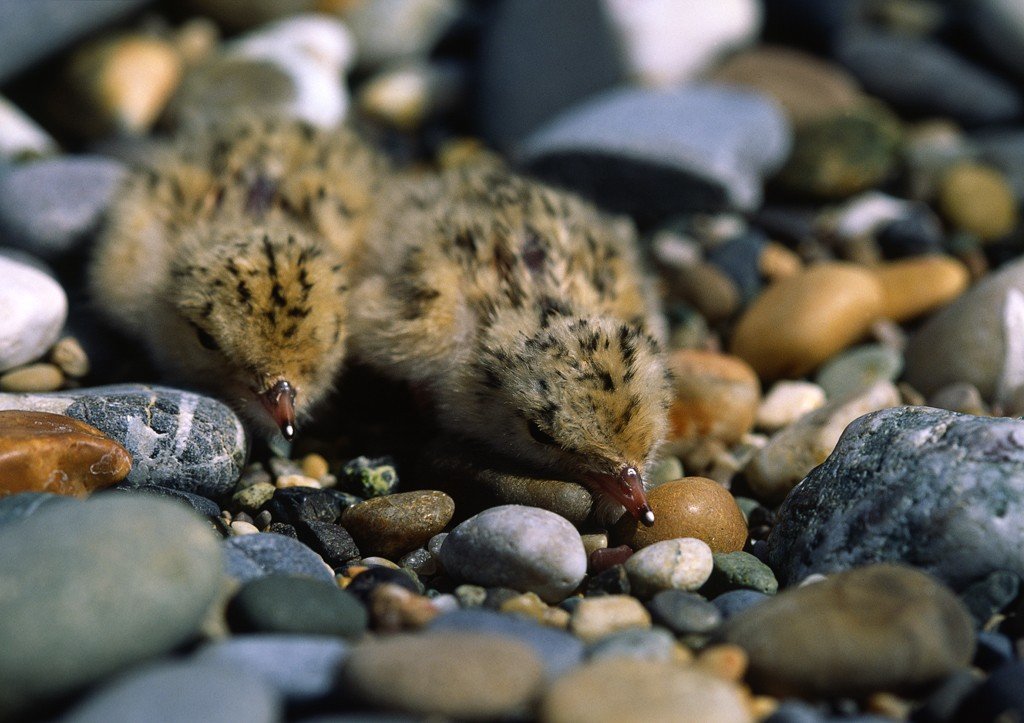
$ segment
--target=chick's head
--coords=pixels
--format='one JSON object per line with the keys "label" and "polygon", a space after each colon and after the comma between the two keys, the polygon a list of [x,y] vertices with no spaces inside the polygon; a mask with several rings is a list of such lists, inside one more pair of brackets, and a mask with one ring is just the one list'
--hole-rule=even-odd
{"label": "chick's head", "polygon": [[172,266],[171,322],[177,330],[175,347],[169,351],[177,373],[188,381],[211,389],[238,409],[267,437],[277,429],[289,440],[297,419],[328,392],[345,356],[346,324],[344,297],[347,290],[347,271],[341,258],[306,233],[295,229],[266,227],[237,229],[221,226],[197,230],[191,242]]}

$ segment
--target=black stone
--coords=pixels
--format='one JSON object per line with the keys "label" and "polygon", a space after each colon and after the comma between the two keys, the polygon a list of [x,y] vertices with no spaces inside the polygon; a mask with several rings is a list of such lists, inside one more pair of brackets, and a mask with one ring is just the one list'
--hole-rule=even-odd
{"label": "black stone", "polygon": [[961,598],[971,615],[977,628],[983,628],[994,615],[1001,612],[1011,604],[1017,597],[1020,591],[1020,578],[1014,573],[1003,570],[997,570],[969,587],[962,593]]}
{"label": "black stone", "polygon": [[911,213],[907,216],[886,224],[877,232],[876,239],[885,258],[894,259],[943,252],[943,231],[935,215],[929,209],[925,208]]}
{"label": "black stone", "polygon": [[680,635],[695,634],[711,634],[721,626],[723,615],[720,609],[699,594],[678,590],[667,590],[658,593],[647,602],[646,606],[654,622],[667,628]]}
{"label": "black stone", "polygon": [[382,567],[370,567],[369,569],[356,575],[345,589],[366,603],[370,598],[372,591],[378,586],[385,583],[397,585],[417,594],[423,594],[423,585],[413,578],[412,571]]}
{"label": "black stone", "polygon": [[954,719],[956,712],[966,697],[979,685],[980,681],[971,670],[962,670],[950,676],[935,689],[911,715],[911,720],[915,723],[948,723]]}
{"label": "black stone", "polygon": [[340,525],[316,520],[297,520],[294,527],[300,541],[304,543],[323,557],[327,564],[336,569],[348,563],[361,557],[361,553],[347,530]]}
{"label": "black stone", "polygon": [[976,634],[977,645],[973,661],[973,665],[983,670],[992,670],[1014,661],[1016,657],[1014,649],[1014,642],[1005,635],[992,631],[982,631]]}
{"label": "black stone", "polygon": [[333,584],[298,576],[270,575],[245,584],[229,602],[226,611],[228,625],[234,633],[283,633],[301,635],[329,635],[358,639],[365,631],[368,624],[367,610],[355,596]]}
{"label": "black stone", "polygon": [[298,541],[298,535],[295,527],[287,523],[276,522],[272,522],[267,529],[268,532],[282,535]]}
{"label": "black stone", "polygon": [[309,487],[291,487],[277,490],[263,508],[270,513],[274,521],[294,524],[299,520],[312,521],[335,522],[346,505],[345,500],[341,493],[334,490]]}
{"label": "black stone", "polygon": [[613,565],[613,566],[587,579],[585,587],[585,597],[591,597],[613,595],[629,595],[631,589],[628,576],[623,565]]}
{"label": "black stone", "polygon": [[148,494],[172,499],[186,505],[199,514],[209,518],[216,518],[220,513],[220,508],[215,502],[203,496],[181,490],[173,489],[156,485],[133,485],[129,483],[121,483],[100,494],[115,493]]}

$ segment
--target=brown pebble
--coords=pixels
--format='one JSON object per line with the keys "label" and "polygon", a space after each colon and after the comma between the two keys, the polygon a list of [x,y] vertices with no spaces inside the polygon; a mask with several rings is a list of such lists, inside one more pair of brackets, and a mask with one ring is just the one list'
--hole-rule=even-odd
{"label": "brown pebble", "polygon": [[703,649],[698,656],[695,663],[699,668],[718,678],[734,682],[740,682],[744,676],[748,667],[749,659],[743,648],[735,644],[723,643]]}
{"label": "brown pebble", "polygon": [[392,560],[399,559],[402,555],[425,545],[432,536],[442,531],[454,514],[454,502],[451,497],[439,491],[417,491],[388,495],[371,499],[348,507],[342,514],[341,523],[350,533],[361,551],[368,555],[377,555]]}
{"label": "brown pebble", "polygon": [[970,280],[967,268],[960,262],[950,257],[938,256],[922,256],[883,263],[871,269],[883,287],[883,313],[885,317],[900,322],[907,321],[951,302],[967,289]]}
{"label": "brown pebble", "polygon": [[597,574],[617,565],[624,564],[627,559],[633,554],[633,550],[627,545],[621,545],[616,547],[600,549],[593,551],[588,557],[588,568],[591,574]]}
{"label": "brown pebble", "polygon": [[301,466],[303,474],[314,479],[319,480],[329,472],[329,465],[326,459],[320,454],[312,453],[304,456],[301,462]]}
{"label": "brown pebble", "polygon": [[504,600],[498,610],[503,613],[525,616],[545,626],[566,629],[569,623],[570,617],[568,612],[560,608],[547,605],[536,593],[529,592]]}
{"label": "brown pebble", "polygon": [[111,485],[125,478],[132,468],[131,456],[123,447],[92,426],[70,417],[42,412],[0,410],[0,497],[21,492],[43,492],[82,497],[97,489]]}
{"label": "brown pebble", "polygon": [[765,244],[758,260],[758,269],[760,273],[767,281],[772,282],[795,275],[803,268],[803,264],[798,254],[779,243],[771,241]]}
{"label": "brown pebble", "polygon": [[668,360],[674,379],[674,398],[669,411],[670,429],[669,436],[670,444],[710,438],[729,444],[737,443],[753,426],[760,399],[760,384],[756,373],[745,361],[733,356],[691,349],[682,349],[672,353]]}
{"label": "brown pebble", "polygon": [[60,388],[64,381],[64,376],[59,367],[48,363],[34,363],[13,369],[0,375],[0,391],[16,393],[33,392],[45,392],[54,391]]}
{"label": "brown pebble", "polygon": [[670,295],[690,304],[707,319],[712,322],[727,319],[733,315],[740,306],[741,296],[738,288],[731,278],[712,264],[704,262],[698,262],[691,265],[677,268],[672,271],[669,279]]}
{"label": "brown pebble", "polygon": [[416,594],[401,586],[389,583],[383,583],[374,588],[370,596],[370,616],[373,629],[379,632],[399,632],[405,630],[414,630],[424,627],[440,613],[427,597]]}
{"label": "brown pebble", "polygon": [[86,376],[89,372],[90,368],[88,356],[76,338],[68,336],[58,340],[50,351],[50,361],[55,364],[68,376],[74,378],[80,378]]}

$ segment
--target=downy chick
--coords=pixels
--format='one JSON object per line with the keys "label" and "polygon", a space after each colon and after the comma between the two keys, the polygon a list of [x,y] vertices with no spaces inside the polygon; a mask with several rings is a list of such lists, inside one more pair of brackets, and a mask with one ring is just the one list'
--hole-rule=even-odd
{"label": "downy chick", "polygon": [[209,390],[232,405],[267,439],[278,431],[290,440],[297,420],[330,390],[345,356],[348,326],[347,297],[351,268],[359,252],[371,201],[387,171],[384,161],[349,130],[318,131],[298,122],[238,121],[179,138],[133,175],[108,217],[94,254],[90,280],[94,299],[112,322],[143,341],[160,369],[182,383]]}
{"label": "downy chick", "polygon": [[610,521],[624,509],[645,525],[654,523],[642,479],[665,432],[669,390],[666,366],[654,336],[663,326],[641,276],[632,225],[606,217],[578,198],[515,175],[497,166],[450,170],[435,178],[406,180],[391,189],[367,235],[367,253],[359,274],[351,320],[351,353],[362,362],[427,394],[433,401],[440,425],[493,453],[524,464],[533,471],[583,483],[596,494],[599,515]]}

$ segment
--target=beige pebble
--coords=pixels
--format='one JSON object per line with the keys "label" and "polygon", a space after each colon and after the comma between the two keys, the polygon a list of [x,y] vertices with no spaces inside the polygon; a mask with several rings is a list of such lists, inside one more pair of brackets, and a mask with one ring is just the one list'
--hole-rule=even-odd
{"label": "beige pebble", "polygon": [[994,168],[969,162],[962,162],[947,170],[939,185],[939,205],[944,215],[957,228],[974,234],[983,240],[993,240],[1008,234],[1016,224],[1018,219],[1017,205],[1011,188],[1005,176]]}
{"label": "beige pebble", "polygon": [[967,268],[958,260],[943,256],[921,256],[879,264],[871,269],[883,287],[883,316],[901,322],[909,320],[948,304],[966,290],[970,280]]}
{"label": "beige pebble", "polygon": [[499,610],[504,613],[520,615],[530,618],[543,625],[563,629],[569,625],[570,616],[568,612],[560,608],[547,605],[536,593],[528,592],[509,599],[502,603]]}
{"label": "beige pebble", "polygon": [[709,578],[713,569],[713,554],[706,542],[693,538],[679,538],[656,542],[636,552],[625,562],[625,569],[630,581],[632,593],[641,598],[647,598],[661,591],[670,589],[692,591],[699,589]]}
{"label": "beige pebble", "polygon": [[712,322],[725,320],[732,316],[740,306],[740,291],[730,277],[710,263],[700,261],[693,264],[673,269],[668,276],[670,295],[690,304],[707,319]]}
{"label": "beige pebble", "polygon": [[186,66],[196,66],[211,55],[216,48],[220,38],[220,32],[216,24],[207,17],[196,17],[186,21],[175,31],[172,41],[176,49]]}
{"label": "beige pebble", "polygon": [[423,628],[440,613],[427,597],[416,594],[396,584],[384,583],[374,588],[370,596],[369,610],[373,628],[379,632],[396,632]]}
{"label": "beige pebble", "polygon": [[59,367],[48,363],[34,363],[13,369],[0,375],[0,391],[17,393],[54,391],[60,388],[64,381],[64,376]]}
{"label": "beige pebble", "polygon": [[746,672],[749,661],[747,654],[740,646],[728,643],[722,643],[703,649],[697,657],[695,663],[698,668],[718,678],[734,682],[741,682]]}
{"label": "beige pebble", "polygon": [[285,474],[276,478],[275,482],[275,486],[280,489],[284,488],[299,487],[304,487],[321,488],[320,482],[316,479],[302,474]]}
{"label": "beige pebble", "polygon": [[726,444],[733,444],[752,428],[760,396],[760,383],[754,370],[743,360],[733,356],[691,349],[679,349],[669,356],[669,366],[674,378],[674,398],[669,411],[670,430],[669,439],[671,445],[685,444],[696,439],[714,438]]}
{"label": "beige pebble", "polygon": [[871,271],[853,264],[838,262],[826,262],[808,268],[766,288],[741,315],[732,337],[731,352],[748,362],[764,380],[802,376],[836,353],[862,338],[882,312],[884,296],[881,285]]}
{"label": "beige pebble", "polygon": [[758,261],[758,268],[760,273],[767,281],[772,282],[795,275],[803,269],[803,263],[798,254],[779,243],[770,241],[765,244]]}
{"label": "beige pebble", "polygon": [[640,601],[634,597],[626,595],[610,595],[598,597],[583,598],[570,615],[569,630],[585,642],[593,642],[621,630],[636,628],[647,629],[651,627],[651,617]]}
{"label": "beige pebble", "polygon": [[258,528],[253,523],[238,520],[231,522],[230,526],[232,535],[237,536],[256,534],[260,532]]}
{"label": "beige pebble", "polygon": [[76,338],[68,336],[60,339],[55,343],[50,352],[50,361],[58,366],[69,377],[78,378],[86,376],[89,372],[90,368],[88,356]]}
{"label": "beige pebble", "polygon": [[792,424],[804,415],[821,407],[826,403],[826,395],[821,387],[811,382],[803,381],[782,380],[775,383],[761,402],[756,415],[756,427],[771,432],[779,430]]}
{"label": "beige pebble", "polygon": [[306,455],[302,458],[301,465],[302,473],[306,476],[316,480],[319,480],[329,473],[329,463],[321,454],[311,453]]}
{"label": "beige pebble", "polygon": [[899,405],[900,393],[890,381],[880,381],[862,393],[850,398],[836,400],[817,410],[806,415],[771,438],[768,444],[755,455],[745,471],[751,491],[761,500],[772,503],[779,502],[811,469],[824,461],[831,453],[847,425],[862,414]]}
{"label": "beige pebble", "polygon": [[581,535],[585,551],[588,557],[596,550],[607,548],[609,544],[607,533],[593,533],[591,534],[585,534]]}

